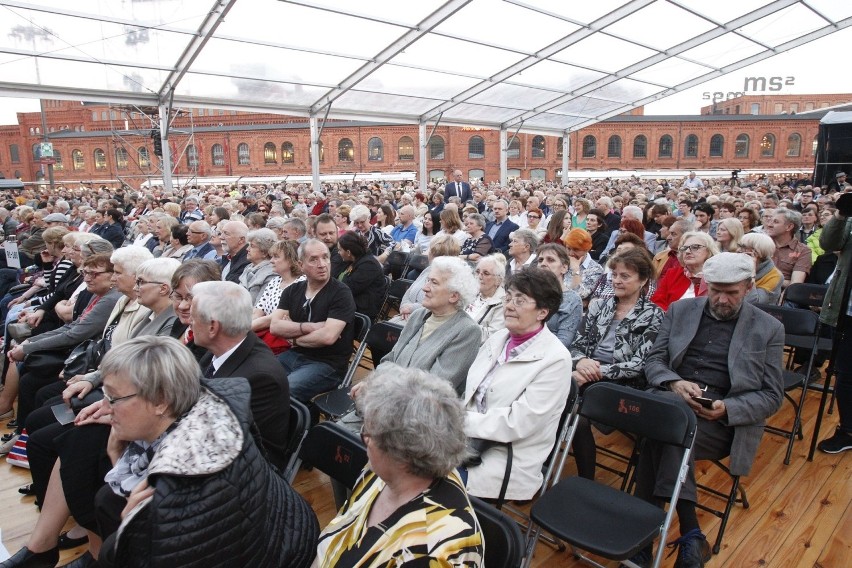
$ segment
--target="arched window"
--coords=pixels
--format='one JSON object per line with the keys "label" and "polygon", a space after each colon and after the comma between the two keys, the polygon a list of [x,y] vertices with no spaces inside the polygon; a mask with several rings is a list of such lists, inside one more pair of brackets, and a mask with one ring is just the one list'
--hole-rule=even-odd
{"label": "arched window", "polygon": [[439,136],[432,136],[429,141],[429,152],[430,160],[445,160],[445,143],[443,138]]}
{"label": "arched window", "polygon": [[582,153],[582,158],[594,158],[596,155],[596,138],[592,135],[588,135],[583,138]]}
{"label": "arched window", "polygon": [[673,158],[673,138],[669,135],[663,135],[660,139],[659,143],[658,154],[659,158]]}
{"label": "arched window", "polygon": [[812,149],[811,153],[812,157],[817,155],[818,141],[818,136],[815,136],[812,143]]}
{"label": "arched window", "polygon": [[564,155],[563,148],[563,137],[559,137],[556,150],[556,155],[557,159],[562,159]]}
{"label": "arched window", "polygon": [[250,165],[250,154],[249,145],[246,143],[242,143],[238,145],[237,153],[238,151],[238,165]]}
{"label": "arched window", "polygon": [[34,161],[38,161],[41,157],[40,152],[40,145],[39,143],[35,143],[32,147],[32,153],[33,159]]}
{"label": "arched window", "polygon": [[762,137],[760,145],[760,157],[773,157],[775,152],[775,135],[768,133]]}
{"label": "arched window", "polygon": [[63,165],[61,152],[57,149],[54,148],[54,155],[53,155],[55,162],[53,165],[53,169],[56,171],[60,171],[64,170],[64,165]]}
{"label": "arched window", "polygon": [[193,143],[187,147],[187,153],[186,151],[187,159],[187,164],[189,168],[197,168],[199,164],[199,157],[197,148]]}
{"label": "arched window", "polygon": [[105,152],[101,149],[95,149],[93,153],[94,157],[95,167],[96,170],[106,170],[106,157]]}
{"label": "arched window", "polygon": [[444,170],[439,169],[429,170],[429,178],[430,182],[438,182],[443,180],[445,176]]}
{"label": "arched window", "polygon": [[83,170],[85,167],[84,156],[82,151],[78,149],[72,150],[72,159],[73,169],[76,171]]}
{"label": "arched window", "polygon": [[788,136],[787,145],[787,151],[786,153],[787,157],[799,157],[801,153],[802,137],[797,133],[792,133]]}
{"label": "arched window", "polygon": [[684,157],[689,158],[698,156],[698,147],[699,143],[698,136],[694,134],[691,134],[686,137],[684,145]]}
{"label": "arched window", "polygon": [[643,135],[639,135],[634,138],[633,151],[633,158],[647,158],[647,137]]}
{"label": "arched window", "polygon": [[468,148],[469,159],[481,159],[485,157],[485,148],[484,139],[479,136],[474,136],[469,139]]}
{"label": "arched window", "polygon": [[383,161],[384,155],[383,142],[381,138],[377,137],[369,138],[368,145],[368,161]]}
{"label": "arched window", "polygon": [[616,135],[612,135],[608,140],[607,151],[607,158],[620,158],[622,153],[622,141],[620,136]]}
{"label": "arched window", "polygon": [[18,144],[11,144],[9,148],[10,148],[10,157],[12,163],[20,163],[20,152]]}
{"label": "arched window", "polygon": [[137,157],[140,168],[146,169],[150,167],[151,165],[149,152],[147,148],[143,146],[138,148],[137,153]]}
{"label": "arched window", "polygon": [[516,136],[510,140],[508,145],[507,154],[507,158],[511,159],[520,157],[520,138]]}
{"label": "arched window", "polygon": [[722,157],[724,150],[724,138],[722,134],[716,134],[711,137],[709,153],[710,157]]}
{"label": "arched window", "polygon": [[740,158],[745,158],[749,156],[750,146],[750,139],[748,135],[744,133],[739,134],[735,141],[735,157]]}
{"label": "arched window", "polygon": [[127,151],[123,148],[116,148],[115,151],[116,168],[122,170],[127,169],[128,165],[128,155]]}
{"label": "arched window", "polygon": [[224,166],[225,164],[224,149],[222,145],[217,143],[213,145],[211,149],[212,161],[212,166]]}
{"label": "arched window", "polygon": [[342,162],[350,162],[354,161],[354,146],[350,138],[344,138],[339,141],[338,146],[338,160]]}
{"label": "arched window", "polygon": [[398,144],[398,160],[414,160],[414,143],[411,137],[405,136],[400,138]]}
{"label": "arched window", "polygon": [[277,164],[277,145],[271,142],[267,142],[264,146],[264,164]]}
{"label": "arched window", "polygon": [[535,180],[546,181],[546,170],[542,168],[543,169],[530,169],[530,179]]}
{"label": "arched window", "polygon": [[294,146],[291,142],[283,142],[281,149],[281,159],[282,163],[294,163],[295,159]]}
{"label": "arched window", "polygon": [[[538,135],[532,138],[532,158],[545,158],[546,152],[545,137]],[[539,179],[544,179],[544,173],[541,178]]]}
{"label": "arched window", "polygon": [[470,171],[469,169],[468,179],[474,179],[478,180],[484,178],[484,174],[485,174],[484,170],[480,169],[471,169]]}

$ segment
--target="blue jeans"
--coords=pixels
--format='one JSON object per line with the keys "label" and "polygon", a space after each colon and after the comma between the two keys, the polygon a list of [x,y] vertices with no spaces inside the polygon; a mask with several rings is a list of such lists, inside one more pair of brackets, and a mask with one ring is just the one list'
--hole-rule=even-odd
{"label": "blue jeans", "polygon": [[308,403],[317,395],[333,390],[338,387],[344,376],[328,364],[310,359],[292,350],[288,350],[277,357],[286,371],[290,389],[290,396],[304,403]]}

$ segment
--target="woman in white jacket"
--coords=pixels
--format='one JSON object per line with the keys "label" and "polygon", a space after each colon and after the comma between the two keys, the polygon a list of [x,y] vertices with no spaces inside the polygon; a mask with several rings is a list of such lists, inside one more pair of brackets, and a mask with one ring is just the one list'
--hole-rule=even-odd
{"label": "woman in white jacket", "polygon": [[553,273],[534,267],[528,267],[508,278],[504,303],[505,329],[494,333],[482,347],[467,376],[464,400],[466,411],[466,433],[469,438],[497,442],[482,453],[481,464],[468,468],[466,484],[469,494],[485,498],[499,498],[504,483],[508,454],[508,442],[512,445],[512,466],[504,497],[510,500],[527,500],[534,496],[542,482],[542,466],[554,445],[559,421],[570,391],[571,359],[568,350],[545,326],[546,320],[559,309],[562,298],[562,285]]}

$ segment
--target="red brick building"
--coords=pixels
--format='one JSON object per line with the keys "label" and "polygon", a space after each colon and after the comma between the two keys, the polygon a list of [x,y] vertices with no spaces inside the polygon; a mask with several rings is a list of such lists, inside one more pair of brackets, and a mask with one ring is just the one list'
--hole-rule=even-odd
{"label": "red brick building", "polygon": [[[816,109],[852,101],[852,95],[745,96],[702,109],[701,116],[643,116],[641,108],[570,134],[569,170],[650,169],[811,169],[819,121],[826,110],[790,114],[793,103],[803,110],[812,103]],[[170,143],[180,175],[204,177],[293,175],[310,173],[309,130],[306,118],[205,109],[191,109],[175,119]],[[146,115],[123,108],[49,100],[45,102],[49,141],[53,143],[56,160],[54,171],[56,183],[120,179],[134,187],[149,177],[160,178],[151,138],[152,122]],[[321,174],[334,173],[419,171],[418,126],[330,121],[322,131]],[[429,178],[446,178],[457,168],[472,178],[499,179],[499,132],[485,129],[438,126],[427,150]],[[30,181],[44,178],[41,165],[34,158],[34,146],[43,140],[40,113],[18,113],[18,125],[0,126],[0,174]],[[562,146],[560,137],[519,134],[509,148],[509,177],[555,179],[562,169]],[[751,104],[761,105],[758,114],[735,114],[733,110],[752,110]],[[779,105],[786,114],[769,114],[765,109]]]}

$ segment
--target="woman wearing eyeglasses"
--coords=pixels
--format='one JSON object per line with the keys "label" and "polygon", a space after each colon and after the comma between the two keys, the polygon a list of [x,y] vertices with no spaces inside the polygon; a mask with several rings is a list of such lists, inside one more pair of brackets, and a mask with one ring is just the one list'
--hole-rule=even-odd
{"label": "woman wearing eyeglasses", "polygon": [[781,297],[783,279],[783,275],[774,264],[772,259],[776,247],[772,238],[762,233],[749,233],[741,239],[737,252],[751,256],[755,262],[755,278],[754,285],[745,299],[754,303],[776,305]]}
{"label": "woman wearing eyeglasses", "polygon": [[[466,486],[470,494],[485,498],[499,498],[502,492],[508,500],[524,500],[532,498],[540,487],[542,480],[542,466],[554,445],[560,416],[566,403],[570,388],[571,359],[567,349],[544,323],[558,310],[563,298],[561,281],[551,272],[531,265],[508,278],[504,302],[505,329],[494,333],[481,348],[467,375],[464,401],[466,412],[465,432],[468,437],[496,443],[481,453],[481,464],[463,470],[467,475]],[[512,460],[509,477],[503,491],[508,459],[508,443],[512,444]]]}
{"label": "woman wearing eyeglasses", "polygon": [[506,295],[503,286],[505,278],[506,260],[502,254],[493,254],[480,258],[476,265],[475,274],[479,281],[479,293],[468,306],[465,310],[480,327],[481,333],[481,342],[483,343],[494,333],[505,328],[503,299]]}
{"label": "woman wearing eyeglasses", "polygon": [[657,290],[650,299],[664,311],[674,302],[681,299],[705,296],[707,292],[707,288],[702,276],[703,266],[707,259],[719,253],[716,242],[706,233],[696,231],[686,233],[682,236],[678,253],[678,258],[684,270],[670,269],[660,281]]}
{"label": "woman wearing eyeglasses", "polygon": [[547,231],[546,225],[542,224],[542,220],[543,214],[542,210],[538,208],[535,208],[527,212],[528,229],[532,230],[540,240],[544,237]]}

